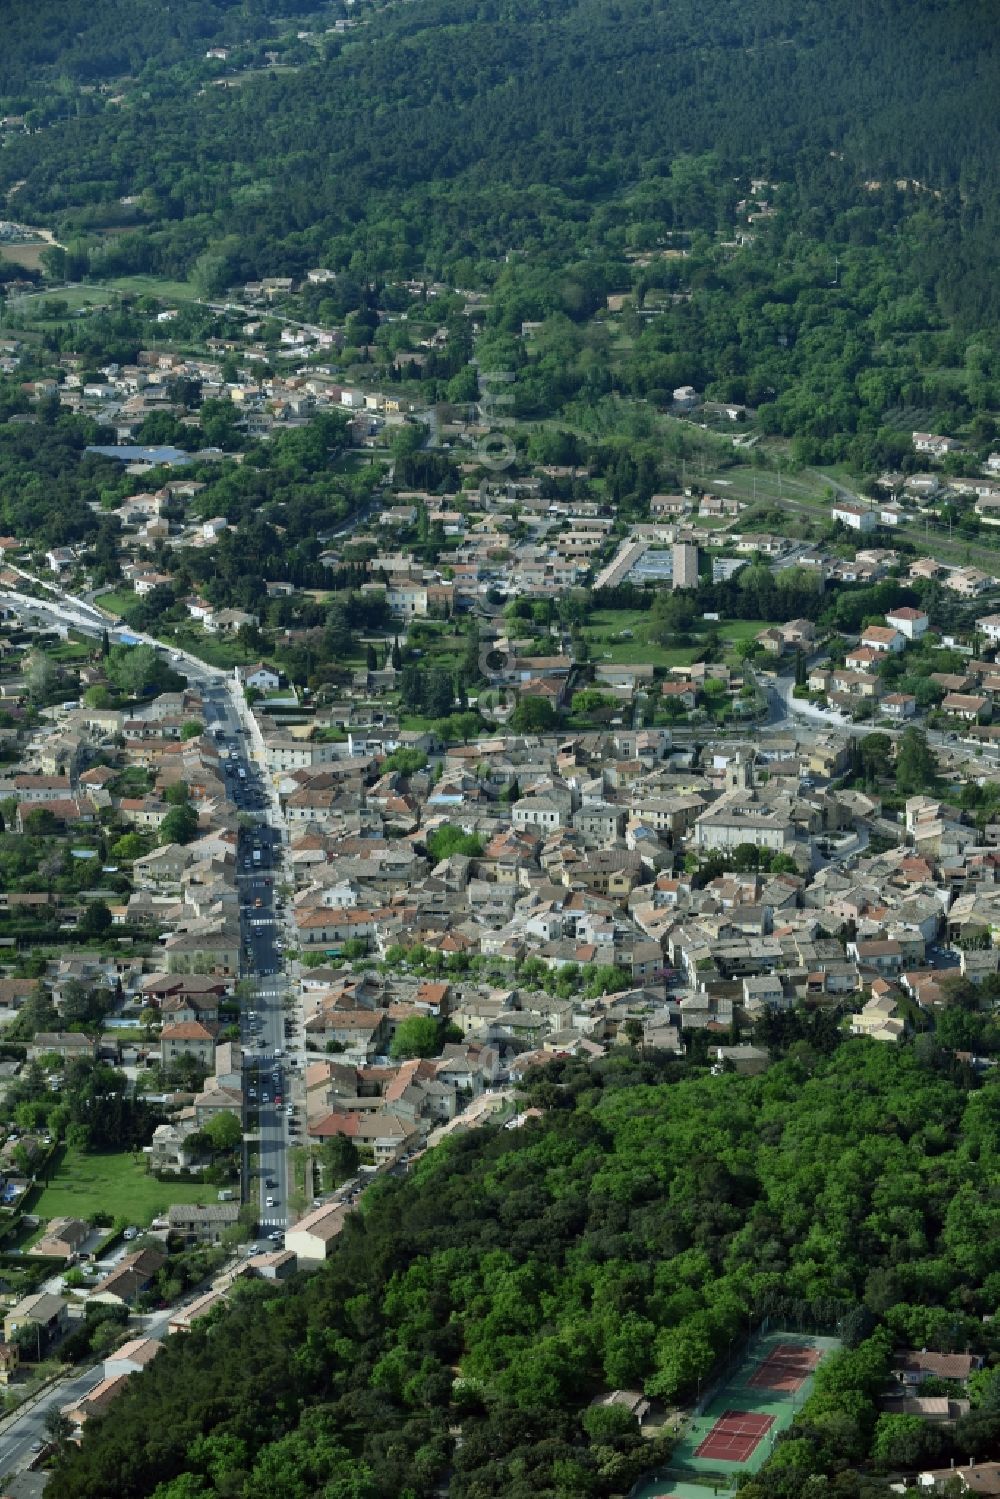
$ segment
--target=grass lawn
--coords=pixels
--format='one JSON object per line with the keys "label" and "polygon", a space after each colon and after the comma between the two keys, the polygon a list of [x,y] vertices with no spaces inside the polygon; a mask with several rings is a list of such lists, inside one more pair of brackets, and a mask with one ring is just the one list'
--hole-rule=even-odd
{"label": "grass lawn", "polygon": [[164,279],[149,275],[135,275],[109,279],[106,286],[127,294],[141,296],[150,295],[166,300],[188,301],[197,299],[199,295],[197,288],[189,282]]}
{"label": "grass lawn", "polygon": [[178,630],[170,637],[163,637],[169,646],[182,649],[211,665],[227,670],[239,665],[246,665],[260,658],[260,652],[253,653],[233,637],[222,638],[191,630]]}
{"label": "grass lawn", "polygon": [[605,629],[620,632],[629,628],[634,632],[649,621],[649,611],[639,610],[623,610],[599,609],[593,611],[586,621],[585,630],[596,629]]}
{"label": "grass lawn", "polygon": [[[698,655],[699,647],[696,643],[686,647],[665,647],[648,638],[652,617],[650,611],[622,610],[596,610],[591,616],[583,632],[589,643],[592,663],[596,666],[609,663],[627,665],[644,663],[665,667],[689,664]],[[632,638],[623,640],[615,638],[623,634],[631,634]]]}
{"label": "grass lawn", "polygon": [[137,597],[133,591],[129,590],[105,592],[96,597],[96,604],[112,613],[120,616],[125,610],[137,602]]}
{"label": "grass lawn", "polygon": [[706,488],[747,501],[764,501],[779,502],[783,498],[824,506],[829,506],[823,495],[828,482],[818,473],[804,479],[762,468],[748,466],[736,467],[704,480]]}
{"label": "grass lawn", "polygon": [[436,719],[400,711],[399,716],[400,728],[405,731],[421,733],[434,731],[437,723]]}
{"label": "grass lawn", "polygon": [[73,1148],[67,1148],[60,1164],[32,1208],[32,1212],[46,1219],[58,1216],[86,1218],[96,1211],[103,1211],[141,1226],[148,1225],[154,1217],[164,1214],[172,1202],[214,1201],[216,1189],[209,1185],[193,1183],[162,1183],[145,1171],[145,1162],[142,1156],[136,1162],[130,1153],[89,1155]]}
{"label": "grass lawn", "polygon": [[[96,285],[43,290],[37,293],[30,293],[16,298],[16,310],[23,315],[33,318],[40,315],[41,304],[46,301],[64,303],[72,311],[95,305],[111,305],[115,300],[105,287]],[[11,302],[12,310],[15,306],[15,301]]]}
{"label": "grass lawn", "polygon": [[636,639],[632,641],[618,642],[591,646],[591,660],[596,667],[602,664],[628,665],[645,663],[665,667],[690,664],[699,653],[701,647],[697,645],[670,648]]}
{"label": "grass lawn", "polygon": [[720,623],[716,628],[720,638],[733,642],[737,642],[752,638],[764,629],[771,627],[775,622],[766,620],[737,620]]}
{"label": "grass lawn", "polygon": [[70,640],[49,649],[47,653],[51,659],[63,664],[77,663],[87,661],[93,652],[93,642],[84,643],[78,640]]}

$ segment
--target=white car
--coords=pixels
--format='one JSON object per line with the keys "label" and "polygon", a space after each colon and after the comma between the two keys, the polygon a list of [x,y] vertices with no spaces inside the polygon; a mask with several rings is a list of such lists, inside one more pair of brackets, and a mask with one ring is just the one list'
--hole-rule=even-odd
{"label": "white car", "polygon": [[267,1196],[265,1200],[265,1206],[268,1208],[273,1208],[275,1205],[275,1200],[273,1196]]}

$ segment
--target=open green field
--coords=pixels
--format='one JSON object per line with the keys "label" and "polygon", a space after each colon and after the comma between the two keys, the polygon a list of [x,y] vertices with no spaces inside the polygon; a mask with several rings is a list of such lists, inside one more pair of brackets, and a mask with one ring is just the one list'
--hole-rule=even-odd
{"label": "open green field", "polygon": [[16,297],[10,302],[10,310],[29,317],[41,317],[41,304],[47,302],[61,302],[71,311],[97,305],[107,306],[115,302],[116,298],[103,286],[81,286],[49,289]]}
{"label": "open green field", "polygon": [[163,636],[169,646],[181,648],[209,664],[227,670],[239,665],[246,665],[260,658],[260,652],[251,652],[234,637],[221,638],[193,630],[178,629],[169,637]]}
{"label": "open green field", "polygon": [[685,647],[665,647],[655,643],[632,642],[612,642],[597,648],[592,645],[591,658],[595,665],[605,664],[624,665],[645,664],[667,667],[691,664],[699,654],[700,647],[696,645]]}
{"label": "open green field", "polygon": [[171,1203],[214,1200],[215,1188],[197,1183],[162,1183],[145,1171],[145,1162],[141,1154],[136,1160],[130,1153],[89,1155],[68,1146],[56,1171],[44,1188],[31,1211],[47,1219],[59,1216],[87,1218],[98,1210],[140,1226],[148,1225],[152,1219],[165,1213]]}
{"label": "open green field", "polygon": [[821,506],[827,503],[824,493],[826,482],[821,474],[811,475],[805,478],[778,473],[768,469],[748,466],[728,469],[725,473],[705,478],[704,485],[711,491],[733,496],[745,502],[779,502],[784,499]]}
{"label": "open green field", "polygon": [[49,649],[47,653],[51,659],[61,664],[77,664],[89,660],[94,648],[92,642],[87,642],[77,639],[71,639]]}
{"label": "open green field", "polygon": [[[773,622],[764,620],[709,621],[699,622],[699,628],[691,631],[691,644],[687,646],[664,646],[650,639],[651,617],[649,612],[633,610],[605,610],[594,611],[583,631],[590,645],[591,659],[595,665],[610,662],[616,665],[648,664],[665,667],[691,664],[698,656],[709,632],[713,631],[731,647],[753,637]],[[631,639],[617,638],[630,633]]]}
{"label": "open green field", "polygon": [[130,590],[119,590],[103,593],[96,597],[95,602],[99,607],[119,616],[123,614],[126,609],[137,603],[137,596]]}
{"label": "open green field", "polygon": [[135,296],[152,296],[165,301],[191,301],[199,299],[199,291],[191,282],[165,279],[150,275],[131,275],[111,279],[104,285],[122,293]]}
{"label": "open green field", "polygon": [[736,643],[753,638],[761,631],[773,625],[776,621],[762,620],[735,620],[722,622],[715,626],[716,631],[721,639],[731,642]]}

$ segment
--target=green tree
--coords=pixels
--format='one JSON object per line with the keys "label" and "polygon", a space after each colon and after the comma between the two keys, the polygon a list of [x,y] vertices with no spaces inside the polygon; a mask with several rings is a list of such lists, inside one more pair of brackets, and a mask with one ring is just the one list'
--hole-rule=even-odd
{"label": "green tree", "polygon": [[24,664],[24,676],[29,695],[36,702],[42,703],[47,702],[54,692],[59,676],[57,667],[41,649],[34,649],[29,652]]}
{"label": "green tree", "polygon": [[872,1450],[875,1462],[883,1471],[900,1468],[911,1470],[917,1467],[932,1453],[941,1451],[942,1445],[939,1433],[920,1417],[903,1415],[881,1414],[877,1421]]}
{"label": "green tree", "polygon": [[123,835],[111,846],[111,853],[117,859],[127,862],[131,862],[143,856],[146,850],[146,843],[142,835],[136,832],[132,832]]}
{"label": "green tree", "polygon": [[551,702],[543,698],[532,696],[521,697],[511,717],[511,726],[516,732],[526,734],[542,734],[553,731],[559,724],[559,716]]}
{"label": "green tree", "polygon": [[59,1450],[66,1446],[73,1432],[73,1426],[69,1417],[56,1405],[47,1412],[43,1422],[47,1437]]}
{"label": "green tree", "polygon": [[120,691],[133,698],[141,695],[147,690],[163,683],[165,672],[163,663],[152,646],[144,645],[131,646],[117,645],[112,648],[107,661],[107,670],[110,680]]}
{"label": "green tree", "polygon": [[112,913],[105,902],[99,900],[90,902],[86,907],[78,923],[78,930],[81,936],[87,939],[104,936],[110,929],[112,925]]}
{"label": "green tree", "polygon": [[159,840],[161,847],[172,843],[187,844],[196,837],[198,830],[198,814],[189,803],[171,808],[162,821],[159,831]]}
{"label": "green tree", "polygon": [[221,1153],[234,1151],[240,1146],[242,1139],[242,1127],[237,1116],[230,1112],[217,1112],[204,1126],[203,1133],[209,1139],[214,1150]]}
{"label": "green tree", "polygon": [[189,720],[182,725],[181,732],[181,736],[182,740],[187,741],[199,737],[204,731],[204,724],[198,720]]}
{"label": "green tree", "polygon": [[390,1054],[395,1060],[436,1056],[441,1049],[442,1034],[439,1024],[433,1017],[420,1015],[409,1017],[401,1022],[397,1028],[390,1047]]}
{"label": "green tree", "polygon": [[906,796],[933,790],[937,784],[937,761],[927,742],[926,735],[920,730],[912,726],[904,730],[897,745],[896,766],[896,784],[899,791]]}
{"label": "green tree", "polygon": [[861,738],[859,750],[867,781],[872,785],[891,774],[892,741],[888,735],[873,732]]}
{"label": "green tree", "polygon": [[352,1140],[342,1135],[334,1135],[323,1143],[319,1151],[319,1157],[324,1173],[324,1183],[330,1187],[334,1187],[354,1175],[360,1162],[360,1157],[356,1146]]}
{"label": "green tree", "polygon": [[452,824],[443,824],[426,835],[426,844],[429,857],[436,863],[448,858],[455,854],[460,854],[470,857],[480,857],[483,852],[483,843],[477,835],[468,833]]}

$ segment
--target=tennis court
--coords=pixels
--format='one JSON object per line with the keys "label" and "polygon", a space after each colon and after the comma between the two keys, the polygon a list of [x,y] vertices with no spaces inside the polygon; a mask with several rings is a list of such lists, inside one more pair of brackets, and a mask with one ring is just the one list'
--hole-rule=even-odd
{"label": "tennis court", "polygon": [[729,1365],[703,1395],[686,1422],[666,1466],[642,1480],[633,1491],[631,1499],[703,1499],[706,1484],[730,1495],[740,1473],[759,1471],[811,1391],[814,1372],[827,1352],[841,1346],[836,1338],[804,1335],[786,1331],[759,1335],[734,1353]]}
{"label": "tennis court", "polygon": [[791,1393],[798,1391],[815,1370],[822,1356],[822,1351],[816,1348],[781,1342],[772,1348],[765,1359],[753,1373],[748,1381],[748,1387]]}
{"label": "tennis court", "polygon": [[774,1423],[774,1416],[752,1413],[737,1409],[727,1409],[717,1419],[708,1434],[695,1449],[695,1456],[699,1458],[718,1459],[733,1463],[745,1463]]}

